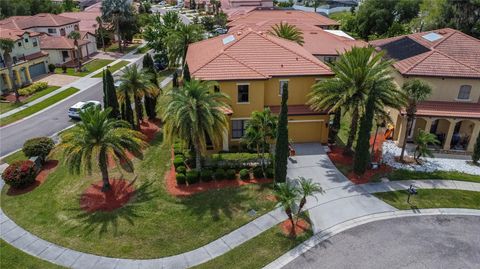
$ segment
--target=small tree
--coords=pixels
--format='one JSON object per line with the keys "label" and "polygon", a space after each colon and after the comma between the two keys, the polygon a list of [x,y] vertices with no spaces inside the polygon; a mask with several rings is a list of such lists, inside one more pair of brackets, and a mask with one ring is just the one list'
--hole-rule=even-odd
{"label": "small tree", "polygon": [[280,205],[285,211],[291,223],[292,228],[291,231],[291,235],[295,238],[295,225],[293,208],[300,195],[298,190],[293,184],[286,182],[282,183],[277,183],[274,189],[275,196]]}
{"label": "small tree", "polygon": [[0,48],[3,52],[3,55],[2,55],[8,70],[8,75],[10,79],[12,86],[12,88],[15,94],[15,103],[19,103],[20,102],[18,90],[18,86],[16,82],[15,83],[13,68],[13,59],[11,55],[12,52],[14,47],[15,43],[13,40],[0,38]]}
{"label": "small tree", "polygon": [[[144,97],[144,101],[145,111],[149,119],[151,119],[151,120],[156,118],[156,107],[158,94],[160,93],[160,90],[156,91],[154,91],[150,92],[150,95],[145,95]],[[154,67],[154,62],[150,54],[146,54],[143,59],[143,69],[147,72],[151,74],[151,78],[150,80],[153,85],[158,86],[157,75],[157,74]]]}
{"label": "small tree", "polygon": [[420,130],[419,134],[415,140],[416,146],[414,154],[414,158],[417,163],[420,164],[420,158],[428,156],[429,157],[434,157],[431,150],[428,147],[429,144],[438,144],[440,143],[435,134],[428,133],[422,130]]}
{"label": "small tree", "polygon": [[299,192],[302,196],[297,213],[297,223],[298,221],[298,217],[300,214],[307,201],[307,197],[315,195],[317,193],[322,193],[324,192],[322,188],[319,183],[314,183],[311,179],[307,179],[303,177],[299,177],[297,180],[299,187]]}
{"label": "small tree", "polygon": [[277,136],[276,138],[275,159],[275,174],[274,176],[275,182],[285,182],[286,180],[287,169],[288,155],[288,108],[287,104],[288,98],[288,85],[284,84],[282,91],[282,95],[281,108],[279,116]]}
{"label": "small tree", "polygon": [[75,47],[77,51],[75,52],[77,60],[78,71],[79,73],[81,69],[81,65],[82,55],[81,48],[79,45],[78,40],[82,39],[81,38],[81,34],[77,31],[73,31],[69,33],[68,38],[73,39],[74,41],[74,47]]}
{"label": "small tree", "polygon": [[478,162],[480,159],[480,135],[477,135],[477,139],[475,144],[472,156],[472,161],[476,164],[478,164]]}
{"label": "small tree", "polygon": [[105,79],[104,83],[105,90],[104,107],[107,108],[111,108],[112,110],[109,116],[112,118],[118,119],[120,116],[119,105],[116,93],[116,91],[114,83],[114,79],[110,70],[107,68],[105,71]]}
{"label": "small tree", "polygon": [[373,122],[375,107],[375,100],[376,96],[374,94],[370,94],[369,98],[368,96],[365,112],[366,113],[362,116],[361,120],[355,152],[354,159],[354,164],[353,171],[358,175],[363,175],[367,168],[370,161],[370,151],[369,153],[370,145],[370,133],[373,126]]}

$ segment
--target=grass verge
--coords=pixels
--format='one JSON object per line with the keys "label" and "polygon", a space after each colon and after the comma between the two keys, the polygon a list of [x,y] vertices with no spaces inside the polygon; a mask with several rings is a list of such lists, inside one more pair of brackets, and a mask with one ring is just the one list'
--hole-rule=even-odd
{"label": "grass verge", "polygon": [[[130,44],[124,49],[123,53],[126,54],[132,51],[142,44]],[[120,52],[118,48],[118,43],[113,43],[112,45],[106,48],[106,51],[109,52]]]}
{"label": "grass verge", "polygon": [[[119,62],[109,67],[109,68],[112,74],[113,73],[118,70],[130,63],[130,62],[122,60],[122,61]],[[93,78],[102,78],[102,72],[100,72],[93,76]]]}
{"label": "grass verge", "polygon": [[480,183],[480,176],[463,173],[455,171],[444,171],[426,172],[422,172],[412,171],[404,169],[397,169],[385,175],[384,176],[391,180],[397,181],[398,180],[423,179],[431,179],[450,180],[454,180],[474,182]]}
{"label": "grass verge", "polygon": [[1,160],[3,164],[3,162],[10,164],[14,162],[14,161],[21,160],[26,160],[27,158],[24,154],[22,150],[20,150],[14,153],[9,155]]}
{"label": "grass verge", "polygon": [[64,99],[73,94],[79,91],[79,89],[72,87],[67,89],[48,98],[40,102],[18,112],[7,117],[0,119],[0,126],[4,126],[8,124],[12,123],[37,112]]}
{"label": "grass verge", "polygon": [[26,104],[37,99],[50,93],[60,88],[61,87],[55,86],[51,86],[41,91],[35,93],[27,98],[21,102],[17,104],[13,103],[0,103],[0,114],[2,114],[6,112]]}
{"label": "grass verge", "polygon": [[18,268],[41,269],[58,269],[65,268],[42,260],[34,257],[15,248],[3,240],[0,240],[0,251],[1,255],[0,264],[0,268]]}
{"label": "grass verge", "polygon": [[[87,75],[113,62],[113,60],[105,59],[96,59],[82,66],[86,71],[78,72],[75,71],[75,68],[67,68],[67,71],[65,75],[77,76],[82,77]],[[54,73],[60,74],[64,74],[62,68],[56,68]]]}
{"label": "grass verge", "polygon": [[313,234],[311,230],[293,239],[288,237],[283,234],[279,226],[275,226],[256,237],[233,249],[225,254],[205,263],[192,268],[198,269],[231,268],[240,269],[261,268],[273,261],[289,250],[293,248],[312,236]]}
{"label": "grass verge", "polygon": [[463,208],[480,209],[480,192],[457,190],[427,189],[418,189],[418,195],[412,196],[410,200],[410,205],[407,201],[408,193],[404,190],[400,191],[376,193],[374,195],[392,206],[402,210],[421,208]]}
{"label": "grass verge", "polygon": [[[66,247],[89,253],[114,257],[133,258],[155,258],[173,255],[192,250],[207,244],[273,209],[276,204],[268,198],[272,193],[271,184],[261,185],[254,184],[238,187],[213,190],[183,198],[173,197],[165,190],[165,172],[169,169],[171,153],[168,146],[162,145],[161,133],[145,152],[143,161],[134,160],[136,176],[132,174],[121,174],[117,168],[110,169],[111,178],[124,178],[128,180],[135,179],[136,197],[122,208],[111,212],[85,213],[79,206],[79,197],[92,183],[101,180],[101,174],[95,171],[92,175],[69,175],[67,168],[60,164],[44,183],[33,191],[22,195],[14,196],[7,195],[8,187],[4,188],[0,198],[3,211],[19,225],[42,238]],[[257,216],[251,217],[247,212],[252,209],[258,212]]]}

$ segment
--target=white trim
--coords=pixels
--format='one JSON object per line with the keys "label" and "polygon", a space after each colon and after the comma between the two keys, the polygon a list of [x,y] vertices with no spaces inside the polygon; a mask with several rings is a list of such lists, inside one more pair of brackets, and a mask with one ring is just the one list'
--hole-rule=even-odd
{"label": "white trim", "polygon": [[250,117],[239,117],[237,118],[230,118],[231,121],[236,120],[249,120],[252,118]]}
{"label": "white trim", "polygon": [[248,82],[244,82],[246,83],[236,83],[237,86],[242,85],[250,85],[250,83]]}
{"label": "white trim", "polygon": [[250,104],[250,102],[238,102],[235,104],[242,105]]}
{"label": "white trim", "polygon": [[288,120],[289,123],[301,123],[316,122],[324,122],[324,120],[322,119],[318,119],[314,120]]}

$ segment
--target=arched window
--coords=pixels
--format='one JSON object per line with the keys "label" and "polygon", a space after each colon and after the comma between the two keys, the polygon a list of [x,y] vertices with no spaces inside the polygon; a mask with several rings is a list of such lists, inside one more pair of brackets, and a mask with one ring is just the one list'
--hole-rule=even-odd
{"label": "arched window", "polygon": [[462,100],[469,100],[470,98],[470,94],[472,86],[470,85],[462,85],[460,88],[459,93],[457,99]]}

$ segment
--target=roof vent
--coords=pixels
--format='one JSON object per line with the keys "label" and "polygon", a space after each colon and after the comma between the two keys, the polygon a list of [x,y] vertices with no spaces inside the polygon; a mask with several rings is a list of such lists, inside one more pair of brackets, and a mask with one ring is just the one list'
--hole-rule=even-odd
{"label": "roof vent", "polygon": [[[223,39],[223,44],[225,45],[234,41],[235,39],[236,38],[232,35],[230,35],[224,38]],[[241,34],[241,32],[238,33]]]}
{"label": "roof vent", "polygon": [[442,38],[443,36],[439,34],[432,32],[422,36],[422,38],[423,38],[431,42],[437,41],[438,40]]}

